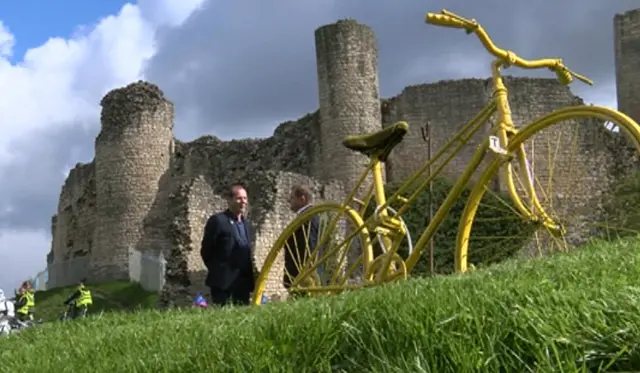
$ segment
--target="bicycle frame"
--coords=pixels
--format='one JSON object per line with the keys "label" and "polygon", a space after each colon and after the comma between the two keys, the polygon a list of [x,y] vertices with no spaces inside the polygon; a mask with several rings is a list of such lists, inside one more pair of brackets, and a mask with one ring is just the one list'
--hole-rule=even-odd
{"label": "bicycle frame", "polygon": [[[498,150],[507,148],[509,139],[518,132],[512,120],[508,99],[508,91],[504,84],[500,69],[504,63],[502,59],[497,59],[492,64],[493,96],[482,110],[456,133],[439,151],[411,176],[405,180],[397,191],[387,199],[385,193],[381,163],[378,157],[373,156],[354,189],[344,201],[345,206],[353,201],[355,193],[371,173],[373,180],[372,185],[361,203],[360,215],[364,214],[371,199],[375,198],[378,213],[365,220],[364,226],[376,225],[375,219],[392,219],[402,216],[413,204],[421,193],[427,189],[429,184],[483,126],[497,112],[498,120],[491,128],[489,133],[475,152],[469,163],[417,241],[411,254],[406,260],[406,268],[409,273],[420,258],[420,254],[434,236],[442,222],[464,190],[474,173],[482,163],[487,152],[491,150],[507,164],[502,166],[501,173],[506,185],[508,194],[519,212],[528,219],[538,220],[537,216],[524,205],[516,188],[514,180],[514,172],[508,160],[515,156],[520,164],[521,171],[528,174],[523,178],[525,191],[544,224],[550,228],[555,228],[554,223],[543,210],[534,189],[533,178],[529,173],[529,163],[523,146],[513,155],[502,154]],[[393,246],[390,237],[383,237],[385,246],[391,248],[390,252],[395,253],[399,247],[400,241]],[[450,151],[450,154],[432,171],[428,177],[424,177],[430,168]],[[401,202],[399,209],[390,215],[388,209],[394,202]],[[499,149],[491,147],[491,139],[494,135],[498,139]],[[419,184],[408,198],[401,196],[417,184]],[[384,268],[390,264],[392,257],[390,254],[382,267]],[[367,268],[369,263],[365,263],[365,272]]]}

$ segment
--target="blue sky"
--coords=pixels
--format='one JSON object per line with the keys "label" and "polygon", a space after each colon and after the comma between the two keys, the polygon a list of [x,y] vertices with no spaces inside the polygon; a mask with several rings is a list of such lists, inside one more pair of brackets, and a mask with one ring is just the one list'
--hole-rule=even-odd
{"label": "blue sky", "polygon": [[121,0],[99,0],[95,1],[85,0],[12,0],[4,0],[0,6],[0,18],[16,38],[16,44],[11,62],[21,61],[26,50],[42,45],[48,39],[54,37],[62,37],[66,38],[73,34],[80,25],[91,25],[107,15],[116,14],[127,1]]}

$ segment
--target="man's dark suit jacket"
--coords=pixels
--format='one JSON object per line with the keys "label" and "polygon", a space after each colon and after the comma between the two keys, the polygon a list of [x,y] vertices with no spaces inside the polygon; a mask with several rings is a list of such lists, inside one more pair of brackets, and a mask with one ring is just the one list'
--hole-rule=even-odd
{"label": "man's dark suit jacket", "polygon": [[206,286],[226,291],[233,285],[238,285],[236,280],[244,280],[243,287],[247,287],[253,292],[255,280],[254,275],[255,268],[253,262],[253,228],[249,220],[243,219],[247,237],[251,246],[248,252],[239,245],[240,239],[236,225],[237,220],[228,210],[211,216],[208,220],[205,227],[201,247],[201,256],[208,271]]}
{"label": "man's dark suit jacket", "polygon": [[285,247],[285,268],[286,272],[283,279],[284,285],[287,289],[299,273],[299,268],[304,265],[308,255],[314,250],[318,242],[318,232],[320,223],[319,216],[315,215],[295,231],[293,235],[288,238]]}

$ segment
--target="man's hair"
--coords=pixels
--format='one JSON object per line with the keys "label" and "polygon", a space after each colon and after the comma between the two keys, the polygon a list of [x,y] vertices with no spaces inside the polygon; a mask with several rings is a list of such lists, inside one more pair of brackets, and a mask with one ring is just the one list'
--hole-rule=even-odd
{"label": "man's hair", "polygon": [[313,198],[313,195],[309,187],[305,185],[294,185],[292,188],[292,192],[295,197],[298,198],[305,197],[306,201],[311,202]]}
{"label": "man's hair", "polygon": [[227,191],[227,193],[226,197],[228,198],[232,198],[234,195],[234,191],[239,188],[245,189],[246,190],[245,186],[241,183],[234,183],[230,185]]}

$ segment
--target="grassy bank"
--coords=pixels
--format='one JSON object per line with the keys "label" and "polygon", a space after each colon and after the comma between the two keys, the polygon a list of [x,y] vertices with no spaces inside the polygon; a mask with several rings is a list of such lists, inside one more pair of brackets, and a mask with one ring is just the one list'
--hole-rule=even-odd
{"label": "grassy bank", "polygon": [[0,341],[0,356],[7,370],[25,372],[275,372],[527,372],[640,371],[640,241],[601,243],[572,254],[537,261],[504,263],[492,268],[463,276],[415,280],[324,299],[305,299],[293,304],[271,304],[253,309],[157,312],[149,311],[131,314],[114,314],[64,325],[55,323]]}
{"label": "grassy bank", "polygon": [[[110,282],[112,283],[94,284],[88,286],[92,290],[94,303],[90,310],[90,314],[98,314],[104,312],[155,308],[157,300],[157,294],[146,291],[137,283],[121,282]],[[67,297],[75,291],[75,287],[69,287],[65,288],[59,288],[46,291],[40,291],[36,293],[36,318],[41,318],[45,321],[51,321],[56,320],[57,316],[67,308],[63,304]]]}

